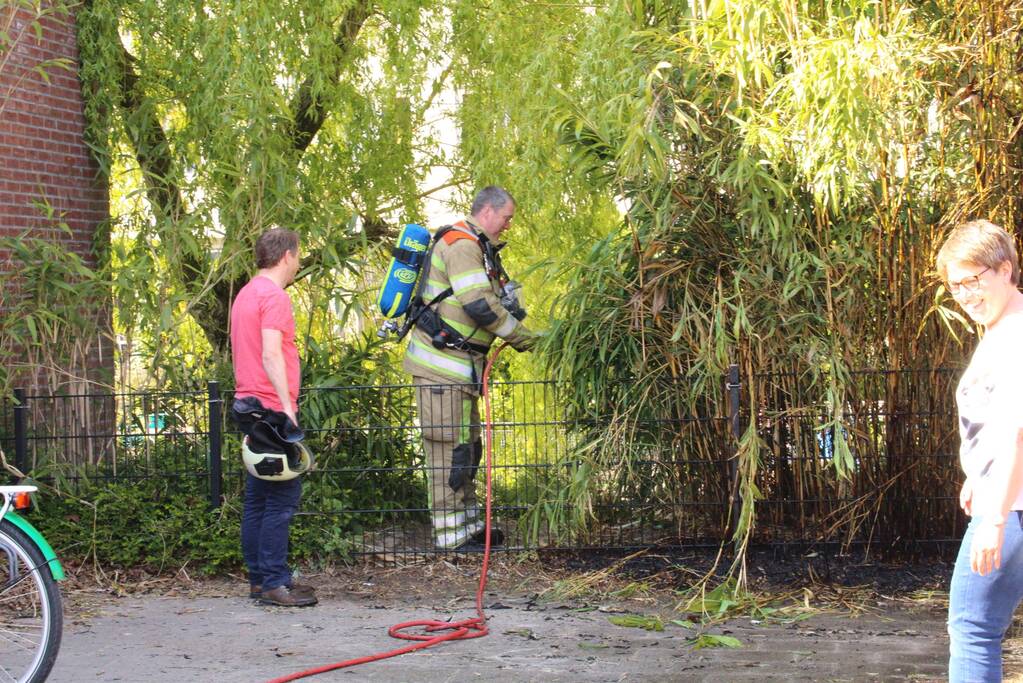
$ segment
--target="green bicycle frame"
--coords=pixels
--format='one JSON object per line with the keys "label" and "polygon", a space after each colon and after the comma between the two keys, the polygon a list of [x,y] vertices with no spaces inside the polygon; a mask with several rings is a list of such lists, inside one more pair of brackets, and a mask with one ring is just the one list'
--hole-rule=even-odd
{"label": "green bicycle frame", "polygon": [[65,575],[62,566],[52,548],[39,531],[26,520],[11,509],[3,516],[10,521],[28,536],[41,552],[47,564],[54,579],[60,581],[64,579]]}

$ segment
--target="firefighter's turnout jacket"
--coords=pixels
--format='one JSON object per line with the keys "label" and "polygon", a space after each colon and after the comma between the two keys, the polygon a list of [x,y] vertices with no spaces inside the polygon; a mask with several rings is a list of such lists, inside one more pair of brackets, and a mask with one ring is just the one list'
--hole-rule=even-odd
{"label": "firefighter's turnout jacket", "polygon": [[486,351],[497,336],[504,339],[516,350],[524,350],[536,336],[500,304],[501,286],[498,272],[487,272],[480,240],[488,239],[481,228],[467,218],[454,224],[434,246],[427,276],[421,291],[422,300],[428,303],[450,286],[454,292],[436,304],[436,310],[442,320],[475,345],[479,345],[482,353],[452,348],[435,348],[429,335],[418,327],[412,329],[403,365],[403,369],[414,376],[442,383],[457,383],[476,384],[481,380]]}

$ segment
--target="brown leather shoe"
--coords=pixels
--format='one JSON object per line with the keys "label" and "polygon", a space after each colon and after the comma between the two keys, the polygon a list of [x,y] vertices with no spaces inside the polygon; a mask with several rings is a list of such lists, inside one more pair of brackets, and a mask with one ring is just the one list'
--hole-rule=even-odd
{"label": "brown leather shoe", "polygon": [[303,607],[313,605],[317,603],[317,599],[313,594],[300,593],[282,585],[268,591],[262,591],[258,599],[259,603],[280,606]]}
{"label": "brown leather shoe", "polygon": [[[315,587],[295,582],[289,586],[290,590],[296,593],[307,594],[311,595],[315,593]],[[262,586],[259,584],[250,584],[250,592],[249,597],[252,599],[260,599],[262,592]]]}

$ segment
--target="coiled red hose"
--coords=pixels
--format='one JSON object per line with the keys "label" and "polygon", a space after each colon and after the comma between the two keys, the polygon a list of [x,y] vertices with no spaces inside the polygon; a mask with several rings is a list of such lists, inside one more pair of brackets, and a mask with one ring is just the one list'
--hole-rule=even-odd
{"label": "coiled red hose", "polygon": [[[486,538],[480,580],[476,595],[476,617],[454,622],[427,619],[407,621],[390,627],[387,633],[392,637],[416,642],[410,645],[392,650],[308,669],[273,679],[267,683],[284,683],[339,669],[380,660],[419,650],[425,649],[443,642],[483,637],[489,633],[482,604],[487,578],[490,557],[492,444],[492,416],[489,385],[490,374],[495,360],[508,343],[502,343],[487,361],[482,378],[484,406],[485,474],[486,489],[485,510],[485,528]],[[406,629],[421,628],[423,633],[407,633]]]}

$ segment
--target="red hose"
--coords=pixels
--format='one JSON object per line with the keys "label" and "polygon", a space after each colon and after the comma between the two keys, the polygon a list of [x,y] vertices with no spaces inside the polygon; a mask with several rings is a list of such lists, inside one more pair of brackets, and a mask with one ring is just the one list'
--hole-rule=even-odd
{"label": "red hose", "polygon": [[[273,679],[267,683],[284,683],[334,670],[380,660],[427,648],[442,642],[482,637],[489,633],[482,604],[487,578],[490,552],[491,510],[492,426],[489,380],[492,367],[498,356],[508,344],[502,343],[487,361],[482,380],[484,404],[485,466],[486,495],[485,508],[485,525],[486,537],[483,563],[476,598],[477,617],[455,622],[432,620],[414,620],[397,624],[388,628],[388,634],[395,638],[419,642],[398,649],[312,668]],[[426,633],[404,633],[406,629],[421,627]],[[442,631],[448,632],[430,635]]]}

